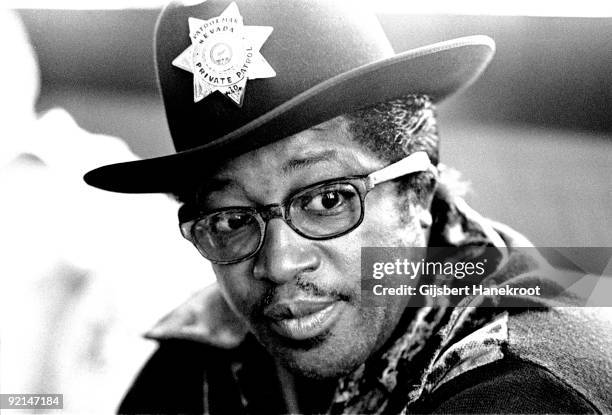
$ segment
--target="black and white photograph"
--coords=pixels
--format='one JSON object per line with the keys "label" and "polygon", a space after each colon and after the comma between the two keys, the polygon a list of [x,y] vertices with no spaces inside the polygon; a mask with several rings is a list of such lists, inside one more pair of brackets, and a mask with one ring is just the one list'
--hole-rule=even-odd
{"label": "black and white photograph", "polygon": [[521,0],[506,2],[464,1],[408,2],[400,0],[9,0],[0,7],[0,129],[0,412],[8,414],[398,414],[612,414],[612,3],[594,0],[555,3]]}

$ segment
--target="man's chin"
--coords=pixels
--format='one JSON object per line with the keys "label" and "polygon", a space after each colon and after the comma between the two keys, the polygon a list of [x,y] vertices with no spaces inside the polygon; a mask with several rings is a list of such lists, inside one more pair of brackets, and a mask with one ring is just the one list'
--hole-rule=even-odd
{"label": "man's chin", "polygon": [[284,367],[294,374],[300,376],[312,379],[336,378],[350,373],[367,359],[367,353],[358,345],[352,345],[347,341],[331,334],[326,334],[298,342],[285,340],[265,345],[269,353]]}
{"label": "man's chin", "polygon": [[358,367],[362,360],[353,355],[348,355],[343,358],[332,360],[321,355],[324,351],[318,352],[294,350],[286,354],[278,355],[279,362],[287,369],[295,375],[311,379],[322,379],[337,378],[345,375],[351,372]]}

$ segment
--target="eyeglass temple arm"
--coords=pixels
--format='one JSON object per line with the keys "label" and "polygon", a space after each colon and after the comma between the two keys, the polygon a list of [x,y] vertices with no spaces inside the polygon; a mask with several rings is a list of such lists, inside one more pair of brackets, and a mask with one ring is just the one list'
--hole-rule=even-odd
{"label": "eyeglass temple arm", "polygon": [[402,176],[417,172],[431,171],[435,174],[437,173],[437,169],[432,164],[426,152],[422,151],[418,151],[408,156],[403,159],[388,166],[380,170],[374,172],[368,175],[368,187],[370,189],[378,184],[395,179]]}

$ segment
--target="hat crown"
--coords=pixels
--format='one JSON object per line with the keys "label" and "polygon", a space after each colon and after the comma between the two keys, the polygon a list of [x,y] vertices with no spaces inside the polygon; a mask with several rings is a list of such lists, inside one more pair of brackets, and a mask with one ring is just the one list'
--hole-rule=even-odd
{"label": "hat crown", "polygon": [[207,20],[221,15],[233,1],[226,0],[209,0],[194,5],[172,3],[165,8],[158,21],[156,36],[156,60],[159,82],[165,106],[170,131],[177,151],[187,150],[208,144],[258,118],[319,83],[363,65],[392,56],[393,51],[378,21],[374,15],[344,1],[332,0],[235,0],[236,4],[245,26],[268,26],[274,29],[259,51],[277,74],[273,78],[247,80],[242,106],[238,106],[220,92],[214,92],[195,104],[193,97],[193,74],[172,65],[172,61],[192,44],[189,34],[188,18]]}

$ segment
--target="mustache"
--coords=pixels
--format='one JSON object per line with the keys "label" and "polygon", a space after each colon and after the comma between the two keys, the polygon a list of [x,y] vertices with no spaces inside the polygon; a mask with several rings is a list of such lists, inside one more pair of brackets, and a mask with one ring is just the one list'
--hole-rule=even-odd
{"label": "mustache", "polygon": [[[323,297],[333,299],[339,301],[352,302],[358,295],[355,290],[345,286],[327,287],[320,285],[308,280],[304,277],[298,276],[294,283],[295,291],[306,294],[310,297]],[[283,289],[282,286],[271,286],[266,291],[262,297],[258,308],[261,310],[273,303],[279,298],[279,291]]]}

